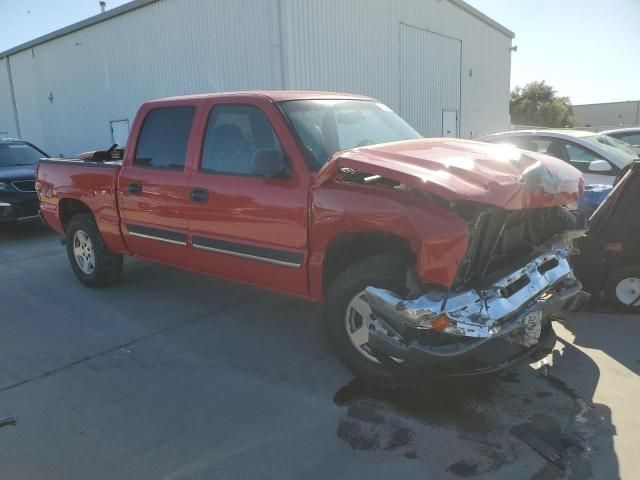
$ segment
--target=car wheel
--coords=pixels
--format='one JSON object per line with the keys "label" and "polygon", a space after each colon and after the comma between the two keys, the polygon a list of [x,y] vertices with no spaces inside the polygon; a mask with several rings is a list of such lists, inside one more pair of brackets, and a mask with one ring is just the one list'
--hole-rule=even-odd
{"label": "car wheel", "polygon": [[[375,317],[364,297],[366,287],[373,286],[391,291],[399,295],[405,294],[406,288],[406,264],[400,257],[382,255],[367,258],[349,267],[339,274],[331,283],[327,292],[327,303],[325,307],[325,325],[330,343],[339,358],[355,375],[370,383],[386,387],[396,387],[405,386],[414,381],[388,365],[384,365],[377,359],[368,345],[368,333],[371,328],[382,328],[382,322]],[[389,359],[394,362],[403,363],[401,359]]]}
{"label": "car wheel", "polygon": [[608,280],[605,288],[605,292],[608,299],[615,307],[621,310],[636,313],[640,313],[640,266],[634,266],[630,267],[625,267],[614,271]]}
{"label": "car wheel", "polygon": [[123,256],[112,253],[106,246],[99,232],[93,214],[78,214],[71,219],[66,230],[66,242],[68,257],[74,272],[80,281],[91,288],[98,288],[110,285],[118,281],[121,276],[123,268]]}

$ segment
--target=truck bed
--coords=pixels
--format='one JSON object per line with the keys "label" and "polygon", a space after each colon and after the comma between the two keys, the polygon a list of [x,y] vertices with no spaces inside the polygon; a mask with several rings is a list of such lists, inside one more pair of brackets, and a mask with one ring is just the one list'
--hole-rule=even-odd
{"label": "truck bed", "polygon": [[81,209],[84,204],[94,213],[98,226],[108,247],[113,251],[121,251],[125,249],[120,230],[119,218],[117,206],[117,183],[118,173],[121,167],[121,161],[113,161],[101,162],[78,159],[46,159],[39,162],[36,174],[36,188],[40,201],[41,214],[43,221],[56,231],[64,234],[65,225],[69,219],[59,214],[61,202],[72,202],[77,201],[77,207]]}

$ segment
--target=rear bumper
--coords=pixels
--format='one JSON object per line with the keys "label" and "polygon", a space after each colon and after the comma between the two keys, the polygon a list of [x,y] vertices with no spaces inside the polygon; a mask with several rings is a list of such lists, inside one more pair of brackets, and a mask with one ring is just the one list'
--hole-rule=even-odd
{"label": "rear bumper", "polygon": [[[564,242],[547,246],[522,266],[510,272],[499,274],[488,280],[481,286],[453,294],[426,294],[414,300],[403,300],[390,292],[370,287],[366,291],[367,298],[375,315],[381,318],[394,334],[378,329],[369,331],[369,346],[384,363],[404,370],[417,369],[428,373],[437,371],[439,375],[484,373],[502,369],[547,349],[549,342],[555,343],[551,321],[567,313],[578,311],[589,301],[589,295],[582,291],[582,284],[575,278],[567,261],[569,249]],[[389,358],[402,359],[400,363]]]}

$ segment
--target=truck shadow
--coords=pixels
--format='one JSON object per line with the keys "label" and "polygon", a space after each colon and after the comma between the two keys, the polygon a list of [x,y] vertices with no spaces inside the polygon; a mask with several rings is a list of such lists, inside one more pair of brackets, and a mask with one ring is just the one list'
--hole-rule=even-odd
{"label": "truck shadow", "polygon": [[566,322],[565,326],[575,337],[573,343],[582,347],[600,350],[636,374],[640,375],[640,353],[637,347],[637,340],[640,336],[640,315],[618,313],[607,309],[600,309],[596,312],[584,312]]}

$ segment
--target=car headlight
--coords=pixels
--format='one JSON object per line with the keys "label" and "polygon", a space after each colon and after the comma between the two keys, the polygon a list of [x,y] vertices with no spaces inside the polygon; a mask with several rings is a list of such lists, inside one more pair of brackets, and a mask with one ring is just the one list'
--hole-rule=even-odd
{"label": "car headlight", "polygon": [[9,189],[9,184],[4,182],[0,182],[0,191],[10,190]]}

